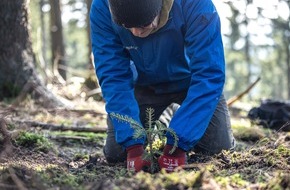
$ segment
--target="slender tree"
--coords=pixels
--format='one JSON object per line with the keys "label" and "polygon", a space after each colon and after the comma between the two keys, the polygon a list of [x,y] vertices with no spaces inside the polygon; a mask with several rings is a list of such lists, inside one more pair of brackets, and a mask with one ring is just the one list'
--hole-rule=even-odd
{"label": "slender tree", "polygon": [[[290,27],[289,23],[290,21],[290,17],[289,13],[287,18],[282,18],[279,14],[278,18],[271,19],[273,26],[272,38],[275,39],[275,46],[276,46],[275,50],[281,52],[277,52],[278,55],[275,61],[275,62],[280,65],[277,66],[281,69],[280,72],[283,75],[278,78],[282,78],[283,82],[283,84],[281,80],[277,85],[282,87],[282,89],[277,93],[280,93],[280,97],[286,99],[290,100],[290,34]],[[289,11],[290,7],[290,1],[288,0],[280,0],[279,3],[283,3],[282,5],[288,8]],[[280,10],[276,10],[277,12]]]}
{"label": "slender tree", "polygon": [[[241,31],[241,26],[244,26],[247,22],[244,15],[241,14],[240,10],[236,6],[233,1],[228,1],[227,4],[232,12],[232,16],[228,18],[231,30],[227,37],[229,45],[227,53],[227,66],[228,70],[227,75],[229,79],[230,77],[231,83],[231,91],[227,93],[231,96],[235,96],[236,94],[241,92],[241,89],[245,89],[250,84],[248,80],[249,76],[249,70],[248,72],[249,67],[245,56],[248,55],[246,51],[250,50],[249,49],[249,43],[247,44],[248,49],[246,49],[247,36],[245,36],[245,31]],[[235,45],[241,41],[245,42],[245,45],[242,47]],[[238,19],[242,17],[244,19]]]}
{"label": "slender tree", "polygon": [[41,47],[41,53],[43,60],[45,69],[47,69],[47,59],[46,55],[47,43],[45,22],[44,15],[44,11],[43,13],[42,9],[45,3],[44,0],[40,0],[39,3],[40,20],[41,34],[41,42],[42,40]]}
{"label": "slender tree", "polygon": [[90,68],[93,68],[92,61],[91,53],[92,51],[91,47],[90,32],[90,10],[92,2],[92,0],[86,0],[87,10],[86,22],[87,24],[87,31],[88,43],[88,47],[89,51],[88,52],[88,56],[90,64]]}
{"label": "slender tree", "polygon": [[65,52],[65,48],[64,44],[63,31],[61,15],[60,1],[58,0],[49,0],[51,8],[50,15],[50,23],[51,41],[52,61],[53,65],[58,69],[54,69],[54,71],[58,71],[62,78],[66,80],[66,71]]}

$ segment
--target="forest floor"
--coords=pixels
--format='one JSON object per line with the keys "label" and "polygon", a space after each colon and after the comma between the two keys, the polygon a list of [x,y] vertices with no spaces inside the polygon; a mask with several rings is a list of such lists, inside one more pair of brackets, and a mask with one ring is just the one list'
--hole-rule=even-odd
{"label": "forest floor", "polygon": [[[214,189],[270,189],[290,189],[290,132],[274,131],[251,124],[245,117],[232,118],[233,132],[238,143],[235,151],[231,152],[226,151],[213,156],[200,155],[193,152],[188,153],[188,165],[184,168],[169,174],[162,171],[153,174],[142,171],[136,174],[126,172],[125,163],[113,165],[108,164],[105,160],[102,151],[106,133],[104,103],[91,100],[78,101],[77,106],[72,109],[44,109],[27,100],[13,108],[6,102],[0,102],[0,110],[5,111],[5,116],[2,120],[1,125],[2,137],[1,135],[0,156],[0,189],[45,189],[54,190],[61,189],[106,189],[110,190],[117,189],[126,190],[148,189],[152,190],[169,189]],[[7,131],[9,136],[3,135]]]}

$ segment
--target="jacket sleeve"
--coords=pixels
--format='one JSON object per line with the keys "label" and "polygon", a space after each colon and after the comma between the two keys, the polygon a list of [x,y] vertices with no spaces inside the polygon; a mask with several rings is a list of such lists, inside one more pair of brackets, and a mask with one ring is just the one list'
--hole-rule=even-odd
{"label": "jacket sleeve", "polygon": [[[103,0],[94,0],[92,4],[90,15],[92,49],[94,57],[94,63],[96,74],[98,78],[106,104],[106,110],[108,114],[115,113],[130,117],[139,123],[140,123],[139,114],[139,108],[134,96],[133,83],[133,75],[130,66],[130,60],[127,53],[123,47],[118,35],[113,28],[111,18],[107,1]],[[115,129],[115,135],[117,143],[121,144],[125,148],[134,144],[143,144],[145,140],[144,138],[136,139],[132,139],[133,133],[134,131],[127,122],[122,122],[115,119],[111,118]]]}
{"label": "jacket sleeve", "polygon": [[[190,61],[189,65],[192,77],[189,89],[187,96],[181,106],[172,119],[169,127],[175,131],[179,137],[178,146],[186,151],[192,149],[201,138],[207,128],[215,110],[220,97],[222,93],[225,80],[225,66],[224,53],[220,29],[220,22],[218,14],[211,0],[184,0],[183,9],[185,24],[185,37],[186,53]],[[167,144],[173,144],[174,142],[172,136],[167,132]]]}

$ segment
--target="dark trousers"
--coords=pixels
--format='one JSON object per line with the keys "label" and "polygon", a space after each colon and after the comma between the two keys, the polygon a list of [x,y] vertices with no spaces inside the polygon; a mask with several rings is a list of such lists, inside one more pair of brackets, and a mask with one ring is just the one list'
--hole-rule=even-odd
{"label": "dark trousers", "polygon": [[[208,154],[215,154],[220,152],[223,150],[228,150],[234,148],[235,142],[231,129],[229,112],[226,103],[224,96],[222,95],[215,111],[207,129],[205,133],[201,139],[194,148],[193,151]],[[181,104],[186,97],[187,91],[177,93],[165,94],[155,94],[153,90],[149,88],[139,87],[135,87],[135,97],[138,103],[140,111],[140,118],[143,125],[145,127],[146,117],[146,108],[153,108],[154,110],[155,119],[161,118],[164,112],[166,117],[163,117],[163,121],[167,119],[169,123],[172,116],[176,110],[170,109],[177,106],[172,106],[171,107],[172,103]],[[114,163],[117,162],[121,162],[126,160],[126,152],[120,145],[116,143],[114,132],[114,127],[109,119],[107,120],[108,128],[107,133],[107,137],[104,148],[104,154],[108,162]]]}

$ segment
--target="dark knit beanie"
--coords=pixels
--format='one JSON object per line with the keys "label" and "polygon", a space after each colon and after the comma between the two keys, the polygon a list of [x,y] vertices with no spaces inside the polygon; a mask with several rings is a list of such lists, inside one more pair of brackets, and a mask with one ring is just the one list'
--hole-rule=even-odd
{"label": "dark knit beanie", "polygon": [[127,28],[138,27],[146,26],[150,24],[158,14],[160,12],[162,5],[162,0],[109,0],[109,3],[112,16],[114,22],[119,25],[123,26]]}

